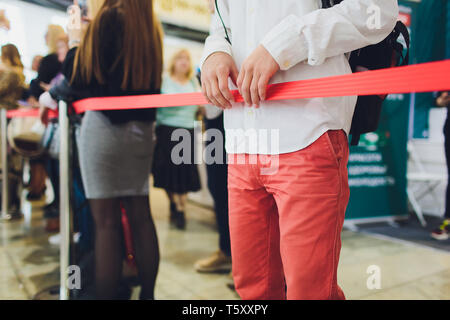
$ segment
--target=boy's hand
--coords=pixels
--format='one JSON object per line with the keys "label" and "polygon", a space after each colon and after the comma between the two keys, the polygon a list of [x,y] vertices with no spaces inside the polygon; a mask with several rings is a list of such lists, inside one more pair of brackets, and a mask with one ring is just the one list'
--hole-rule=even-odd
{"label": "boy's hand", "polygon": [[268,51],[261,45],[244,61],[244,62],[240,71],[237,83],[240,92],[244,99],[245,103],[249,106],[259,107],[260,101],[264,101],[266,98],[266,92],[268,83],[271,78],[280,68],[278,64]]}
{"label": "boy's hand", "polygon": [[228,84],[228,77],[236,84],[238,73],[236,65],[233,59],[229,54],[222,52],[216,52],[209,56],[203,65],[201,72],[202,92],[207,99],[209,103],[223,109],[231,108],[234,100],[232,93],[230,91]]}

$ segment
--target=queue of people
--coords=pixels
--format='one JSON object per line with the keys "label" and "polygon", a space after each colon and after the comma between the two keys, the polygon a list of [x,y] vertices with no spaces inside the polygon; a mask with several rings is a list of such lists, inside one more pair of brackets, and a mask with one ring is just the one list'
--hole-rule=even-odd
{"label": "queue of people", "polygon": [[[80,199],[87,199],[90,210],[81,215],[91,217],[81,234],[92,238],[95,299],[123,299],[124,216],[129,220],[141,300],[154,299],[160,256],[157,232],[150,207],[150,173],[155,187],[164,189],[169,200],[169,222],[180,231],[186,228],[187,193],[201,190],[199,173],[194,157],[195,129],[204,116],[206,128],[219,130],[224,136],[235,128],[280,129],[280,150],[268,150],[263,144],[256,149],[249,147],[244,136],[227,140],[227,149],[231,164],[207,164],[208,187],[213,197],[219,234],[218,251],[194,264],[197,272],[232,272],[238,294],[245,299],[345,299],[337,280],[337,270],[341,245],[340,234],[349,197],[347,163],[349,155],[348,137],[355,101],[347,100],[293,101],[273,103],[265,101],[267,83],[274,77],[279,81],[329,74],[329,69],[319,64],[328,59],[328,67],[340,74],[348,72],[345,53],[383,38],[392,28],[398,9],[396,2],[387,0],[382,13],[383,28],[361,35],[364,24],[357,18],[371,2],[361,0],[362,8],[354,9],[345,3],[336,11],[310,13],[311,18],[323,23],[303,26],[308,32],[320,34],[338,25],[351,36],[345,47],[336,39],[319,46],[305,35],[299,41],[306,46],[303,53],[295,49],[298,39],[292,39],[284,33],[293,34],[297,22],[288,19],[273,29],[262,28],[256,32],[265,44],[251,49],[243,42],[256,33],[243,23],[247,18],[244,7],[221,4],[222,16],[215,15],[211,34],[207,41],[201,69],[201,82],[196,78],[189,50],[177,51],[167,65],[167,75],[163,71],[163,32],[150,1],[128,0],[104,0],[100,6],[89,5],[83,28],[69,27],[67,36],[61,27],[50,25],[46,37],[49,55],[35,58],[33,65],[38,75],[30,84],[25,97],[31,106],[40,106],[41,121],[47,125],[49,110],[58,108],[57,100],[72,101],[94,97],[203,92],[212,106],[188,106],[169,108],[86,112],[80,122],[79,135],[74,136],[80,170],[73,178],[82,185]],[[59,171],[56,159],[34,158],[32,162],[29,201],[41,197],[45,189],[45,171],[57,191]],[[12,44],[2,47],[2,68],[16,75],[21,87],[25,87],[19,52]],[[275,25],[276,19],[269,14],[270,3],[263,0],[261,16],[255,22]],[[246,102],[236,105],[229,88],[238,88]],[[48,217],[58,213],[56,197],[46,209]],[[271,175],[262,174],[269,164],[277,161],[278,171]],[[188,148],[174,153],[181,138],[185,137]],[[279,11],[286,16],[293,1],[286,1]],[[448,93],[437,99],[439,105],[448,106]],[[435,237],[448,233],[448,218]],[[338,16],[346,12],[348,20],[341,22]],[[243,154],[245,163],[236,162],[236,157]],[[251,155],[257,155],[257,164],[251,163]],[[230,20],[232,14],[243,19]],[[234,34],[232,46],[228,34]],[[299,65],[306,60],[310,65]]]}
{"label": "queue of people", "polygon": [[[186,213],[187,193],[201,190],[199,173],[193,154],[195,139],[194,128],[200,124],[205,112],[204,106],[193,106],[187,107],[117,111],[89,111],[84,114],[80,126],[79,135],[75,137],[82,192],[88,200],[90,210],[82,215],[91,217],[92,228],[81,228],[81,238],[88,233],[93,237],[92,248],[94,255],[94,277],[95,299],[124,299],[123,280],[124,245],[122,216],[125,212],[130,225],[135,259],[141,292],[140,299],[153,299],[155,283],[159,265],[159,249],[157,235],[150,208],[149,197],[149,173],[153,174],[154,187],[165,189],[169,200],[169,221],[173,227],[182,230],[186,227]],[[50,25],[45,38],[50,53],[45,57],[35,56],[31,67],[37,72],[37,77],[25,89],[22,98],[31,106],[40,108],[40,120],[50,128],[53,120],[49,119],[49,111],[58,108],[57,100],[71,101],[91,97],[193,92],[202,90],[194,71],[192,59],[188,50],[182,49],[175,53],[167,66],[167,75],[163,75],[162,28],[154,13],[151,2],[110,0],[89,2],[87,17],[83,17],[83,31],[68,28],[68,35],[60,26]],[[45,177],[49,176],[55,195],[54,200],[44,208],[44,217],[50,221],[59,215],[58,207],[59,169],[58,160],[47,155],[31,159],[31,177],[27,199],[31,201],[41,198],[45,190]],[[231,271],[231,259],[228,230],[222,226],[228,218],[226,200],[223,195],[217,195],[219,201],[216,205],[221,236],[220,243],[226,255],[226,259],[208,259],[198,262],[195,267],[200,272]],[[177,143],[172,138],[177,129],[187,133],[191,152],[184,150],[178,155],[183,161],[176,163],[171,152]],[[17,57],[6,64],[23,78],[23,66]],[[217,190],[226,192],[226,171],[223,171]],[[17,47],[5,46],[4,51],[15,49],[14,54],[18,57]],[[49,227],[47,231],[57,231],[57,222],[53,227]],[[146,26],[148,33],[136,32]],[[6,60],[10,55],[5,53],[1,56]],[[77,174],[73,172],[75,182]],[[100,7],[97,2],[104,2]]]}

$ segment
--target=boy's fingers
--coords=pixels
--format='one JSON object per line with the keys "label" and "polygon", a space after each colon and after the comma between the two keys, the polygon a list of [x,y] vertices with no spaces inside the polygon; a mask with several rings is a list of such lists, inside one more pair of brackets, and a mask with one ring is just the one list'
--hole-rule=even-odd
{"label": "boy's fingers", "polygon": [[250,87],[252,79],[252,75],[250,72],[246,72],[244,76],[243,82],[241,88],[241,95],[243,96],[245,103],[249,106],[253,105],[252,104],[251,96],[250,91]]}
{"label": "boy's fingers", "polygon": [[252,105],[258,107],[259,107],[260,100],[259,95],[258,88],[259,80],[259,76],[255,75],[254,74],[250,87],[250,93],[252,101]]}
{"label": "boy's fingers", "polygon": [[212,80],[211,87],[211,93],[214,98],[218,103],[217,107],[218,106],[222,108],[227,108],[231,106],[229,102],[223,95],[219,87],[219,83],[217,78],[216,78]]}

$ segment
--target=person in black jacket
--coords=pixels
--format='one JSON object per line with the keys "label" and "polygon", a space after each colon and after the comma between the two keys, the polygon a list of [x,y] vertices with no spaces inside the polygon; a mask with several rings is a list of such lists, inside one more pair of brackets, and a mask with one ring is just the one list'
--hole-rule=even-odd
{"label": "person in black jacket", "polygon": [[60,60],[57,53],[57,44],[59,40],[65,36],[64,30],[61,26],[55,25],[49,25],[45,38],[49,50],[49,54],[42,59],[39,66],[38,73],[37,77],[31,81],[30,86],[29,93],[31,100],[29,101],[33,105],[38,105],[37,102],[40,96],[45,90],[45,86],[51,83],[51,82],[61,71],[62,62]]}
{"label": "person in black jacket", "polygon": [[[447,118],[444,126],[445,146],[446,161],[447,165],[449,181],[450,181],[450,96],[449,92],[440,93],[436,100],[436,105],[440,107],[445,107],[448,109],[447,114]],[[447,185],[446,198],[446,207],[443,221],[439,228],[438,228],[431,233],[432,237],[437,240],[445,240],[449,239],[450,233],[450,187]]]}
{"label": "person in black jacket", "polygon": [[[61,71],[62,64],[57,53],[58,42],[65,36],[65,31],[60,25],[49,25],[45,36],[45,40],[49,50],[49,54],[42,59],[39,66],[37,77],[31,81],[28,93],[28,103],[32,106],[38,107],[39,105],[38,101],[41,94],[44,93],[52,81]],[[39,157],[30,160],[31,173],[30,177],[29,190],[27,197],[28,200],[37,200],[41,198],[45,192],[45,180],[47,175],[45,158]],[[45,209],[47,215],[54,216],[58,214],[50,206]],[[48,230],[53,232],[53,227]]]}

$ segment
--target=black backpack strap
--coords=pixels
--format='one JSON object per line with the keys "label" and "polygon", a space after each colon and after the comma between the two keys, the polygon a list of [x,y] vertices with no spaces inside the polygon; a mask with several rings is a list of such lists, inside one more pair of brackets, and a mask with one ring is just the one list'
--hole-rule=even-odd
{"label": "black backpack strap", "polygon": [[322,9],[325,9],[333,7],[335,5],[339,4],[344,0],[322,0]]}
{"label": "black backpack strap", "polygon": [[215,3],[216,11],[220,19],[224,29],[225,33],[225,38],[230,45],[232,44],[230,38],[228,34],[227,29],[223,20],[222,15],[221,17],[220,11],[218,7],[218,2],[219,1],[215,0]]}
{"label": "black backpack strap", "polygon": [[331,5],[330,0],[322,0],[322,9],[326,9],[331,7]]}
{"label": "black backpack strap", "polygon": [[354,133],[352,133],[352,137],[350,145],[353,146],[357,146],[359,144],[360,138],[360,134]]}
{"label": "black backpack strap", "polygon": [[[405,41],[406,45],[407,52],[402,62],[402,66],[407,65],[409,64],[410,46],[410,37],[409,32],[407,28],[401,21],[397,21],[397,23],[395,29],[395,30],[399,32],[399,35],[402,35]],[[401,51],[402,56],[403,58],[403,55]],[[403,47],[402,50],[403,52]]]}

